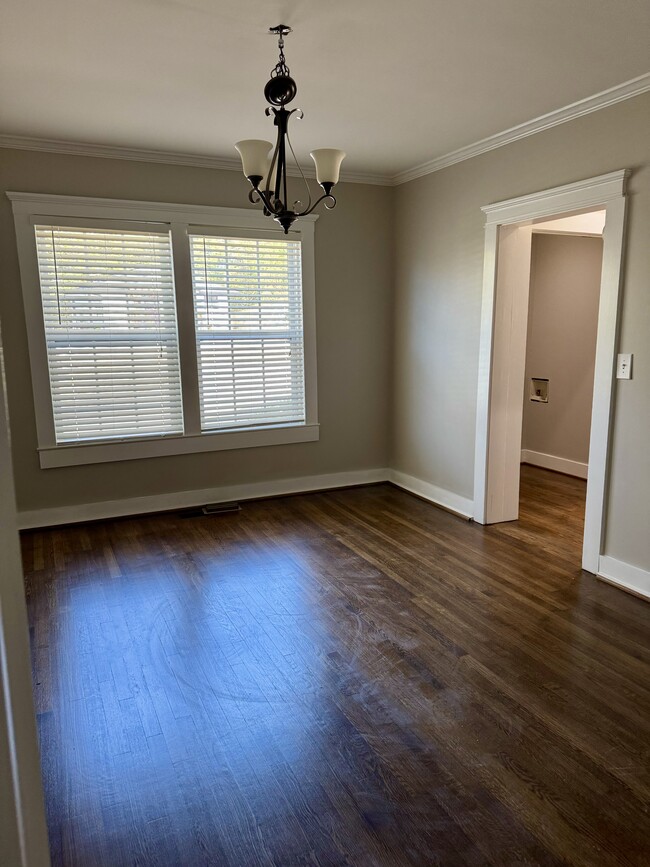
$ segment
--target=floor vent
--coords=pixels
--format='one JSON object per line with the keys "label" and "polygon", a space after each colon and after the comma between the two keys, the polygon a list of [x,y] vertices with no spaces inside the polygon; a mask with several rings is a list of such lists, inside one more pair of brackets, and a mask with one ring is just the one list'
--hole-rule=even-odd
{"label": "floor vent", "polygon": [[241,511],[241,505],[237,502],[227,502],[223,503],[219,503],[205,504],[201,509],[202,513],[206,515],[220,514],[225,513],[237,512]]}
{"label": "floor vent", "polygon": [[225,502],[223,503],[215,503],[207,504],[194,508],[185,510],[181,513],[184,518],[210,516],[240,512],[242,506],[237,502]]}

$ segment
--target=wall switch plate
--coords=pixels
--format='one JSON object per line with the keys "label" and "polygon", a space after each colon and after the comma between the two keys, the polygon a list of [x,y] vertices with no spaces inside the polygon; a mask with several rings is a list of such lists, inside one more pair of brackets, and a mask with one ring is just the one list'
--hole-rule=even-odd
{"label": "wall switch plate", "polygon": [[617,379],[626,379],[628,380],[632,378],[632,364],[633,354],[625,354],[619,353],[617,357],[617,366],[616,375]]}

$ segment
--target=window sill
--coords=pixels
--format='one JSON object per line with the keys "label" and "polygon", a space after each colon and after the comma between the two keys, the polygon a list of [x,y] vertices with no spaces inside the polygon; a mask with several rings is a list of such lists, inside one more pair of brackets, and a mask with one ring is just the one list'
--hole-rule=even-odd
{"label": "window sill", "polygon": [[40,465],[43,469],[78,465],[91,464],[195,453],[317,441],[319,437],[319,424],[300,424],[278,427],[254,428],[231,431],[209,432],[196,435],[169,436],[146,439],[63,445],[38,449]]}

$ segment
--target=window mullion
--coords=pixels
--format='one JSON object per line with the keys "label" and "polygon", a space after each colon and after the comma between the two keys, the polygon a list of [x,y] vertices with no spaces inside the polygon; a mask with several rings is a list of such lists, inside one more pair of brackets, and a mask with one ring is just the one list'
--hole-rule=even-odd
{"label": "window mullion", "polygon": [[178,330],[184,424],[184,431],[186,435],[201,433],[199,388],[196,339],[189,240],[186,224],[173,222],[171,226],[171,231]]}

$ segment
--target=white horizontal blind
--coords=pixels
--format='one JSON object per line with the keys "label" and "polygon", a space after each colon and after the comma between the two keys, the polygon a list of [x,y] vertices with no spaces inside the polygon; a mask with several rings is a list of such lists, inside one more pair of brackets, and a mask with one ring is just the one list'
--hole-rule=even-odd
{"label": "white horizontal blind", "polygon": [[300,241],[225,237],[191,234],[190,238],[202,429],[207,430],[305,422],[305,415],[301,248]]}
{"label": "white horizontal blind", "polygon": [[170,232],[157,232],[45,226],[35,228],[56,441],[62,443],[183,433],[183,420]]}

